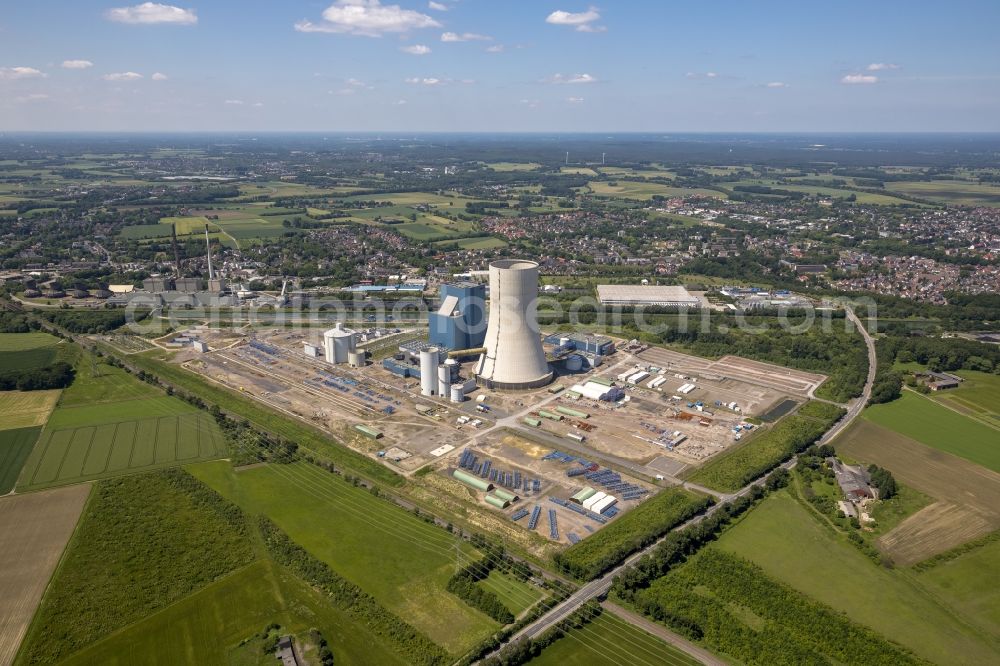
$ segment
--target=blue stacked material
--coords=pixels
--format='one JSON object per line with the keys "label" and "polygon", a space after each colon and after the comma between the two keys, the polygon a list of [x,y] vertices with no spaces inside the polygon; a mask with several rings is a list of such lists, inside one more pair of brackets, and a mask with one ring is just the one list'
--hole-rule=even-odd
{"label": "blue stacked material", "polygon": [[540,491],[540,480],[536,479],[532,481],[532,490],[536,492]]}
{"label": "blue stacked material", "polygon": [[554,497],[549,497],[550,501],[564,507],[570,505],[570,503],[560,498]]}
{"label": "blue stacked material", "polygon": [[548,512],[549,521],[550,525],[550,537],[554,540],[558,541],[559,537],[557,522],[556,511],[551,508]]}
{"label": "blue stacked material", "polygon": [[619,509],[615,506],[610,506],[605,509],[602,514],[609,518],[613,518],[615,516],[619,513]]}
{"label": "blue stacked material", "polygon": [[490,460],[484,460],[482,471],[481,469],[480,476],[484,478],[488,476],[492,464]]}
{"label": "blue stacked material", "polygon": [[588,531],[589,533],[593,533],[594,531],[594,529],[588,525],[583,525],[584,529]]}
{"label": "blue stacked material", "polygon": [[583,475],[587,473],[587,470],[584,468],[574,468],[566,471],[567,477],[573,477]]}
{"label": "blue stacked material", "polygon": [[523,518],[529,514],[528,509],[520,508],[511,515],[511,521],[517,521]]}
{"label": "blue stacked material", "polygon": [[497,469],[493,468],[490,472],[490,473],[489,477],[492,482],[497,482],[499,473]]}
{"label": "blue stacked material", "polygon": [[541,511],[541,507],[536,504],[533,509],[528,525],[528,529],[532,530],[536,527]]}
{"label": "blue stacked material", "polygon": [[480,475],[482,467],[481,463],[474,465],[473,471],[475,474]]}
{"label": "blue stacked material", "polygon": [[520,472],[514,472],[513,487],[515,489],[521,489],[521,476]]}
{"label": "blue stacked material", "polygon": [[580,538],[574,533],[571,532],[567,534],[568,540],[569,540],[571,544],[575,544],[579,542]]}
{"label": "blue stacked material", "polygon": [[606,524],[607,520],[604,516],[590,511],[575,503],[554,497],[549,497],[550,501],[589,518],[601,524]]}

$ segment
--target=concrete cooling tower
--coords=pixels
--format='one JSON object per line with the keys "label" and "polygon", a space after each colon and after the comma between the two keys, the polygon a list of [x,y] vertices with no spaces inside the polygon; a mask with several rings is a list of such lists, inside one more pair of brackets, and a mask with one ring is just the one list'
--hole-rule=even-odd
{"label": "concrete cooling tower", "polygon": [[534,308],[538,292],[538,263],[526,260],[501,260],[489,264],[490,309],[484,346],[486,350],[479,358],[475,370],[480,385],[500,389],[528,389],[548,384],[553,376],[544,355]]}

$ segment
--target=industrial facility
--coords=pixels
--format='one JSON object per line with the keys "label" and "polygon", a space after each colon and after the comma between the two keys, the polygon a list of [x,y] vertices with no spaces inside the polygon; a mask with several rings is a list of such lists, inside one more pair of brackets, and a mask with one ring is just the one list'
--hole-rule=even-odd
{"label": "industrial facility", "polygon": [[701,306],[701,299],[691,294],[683,286],[627,285],[597,285],[597,292],[598,300],[605,305],[642,305],[668,307],[684,307],[695,308]]}
{"label": "industrial facility", "polygon": [[490,309],[484,349],[476,365],[475,373],[480,384],[489,388],[506,389],[529,389],[547,385],[552,379],[553,373],[548,364],[542,345],[535,312],[539,278],[537,262],[516,259],[492,262],[489,267]]}

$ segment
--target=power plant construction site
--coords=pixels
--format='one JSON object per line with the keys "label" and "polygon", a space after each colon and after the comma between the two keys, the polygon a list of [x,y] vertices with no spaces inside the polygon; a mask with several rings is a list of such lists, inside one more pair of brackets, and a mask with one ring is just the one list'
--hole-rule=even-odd
{"label": "power plant construction site", "polygon": [[176,358],[186,369],[308,423],[403,474],[419,473],[444,502],[473,502],[518,526],[560,543],[574,543],[669,486],[681,483],[677,476],[754,434],[754,423],[772,420],[806,400],[826,377],[732,356],[711,360],[595,333],[540,331],[532,308],[539,289],[538,264],[527,260],[501,260],[490,265],[488,285],[469,281],[441,285],[439,305],[430,312],[426,329],[371,328],[356,331],[334,321],[329,330],[260,329],[237,333],[198,326],[171,337],[182,345]]}

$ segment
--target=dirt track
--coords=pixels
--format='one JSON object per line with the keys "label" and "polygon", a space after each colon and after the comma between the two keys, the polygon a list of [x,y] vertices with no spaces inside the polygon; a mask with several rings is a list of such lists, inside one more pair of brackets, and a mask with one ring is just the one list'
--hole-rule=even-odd
{"label": "dirt track", "polygon": [[0,666],[7,666],[12,663],[51,576],[76,525],[90,491],[88,483],[52,490],[0,498],[0,533],[4,537],[0,549]]}

